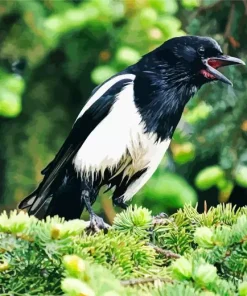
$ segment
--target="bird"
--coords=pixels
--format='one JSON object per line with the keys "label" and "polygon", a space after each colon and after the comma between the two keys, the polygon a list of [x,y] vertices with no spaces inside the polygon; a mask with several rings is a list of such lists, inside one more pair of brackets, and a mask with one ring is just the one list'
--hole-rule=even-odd
{"label": "bird", "polygon": [[246,65],[241,59],[224,55],[220,46],[213,38],[200,36],[182,36],[169,39],[152,51],[142,56],[138,62],[130,66],[108,79],[93,90],[89,99],[78,115],[67,138],[54,158],[42,172],[43,178],[36,190],[20,202],[19,209],[26,209],[30,215],[34,215],[39,219],[57,215],[67,220],[80,218],[82,212],[85,208],[90,214],[90,228],[96,230],[106,229],[107,225],[102,218],[95,214],[92,207],[102,186],[107,186],[107,190],[112,190],[112,199],[113,205],[126,209],[130,200],[142,187],[154,173],[168,148],[176,127],[179,122],[186,104],[204,84],[215,81],[219,81],[232,86],[231,81],[216,69],[224,66],[233,65]]}

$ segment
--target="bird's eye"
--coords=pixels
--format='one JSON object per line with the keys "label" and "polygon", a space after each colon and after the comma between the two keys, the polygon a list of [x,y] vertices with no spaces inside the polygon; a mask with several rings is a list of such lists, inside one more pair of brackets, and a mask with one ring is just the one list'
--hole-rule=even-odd
{"label": "bird's eye", "polygon": [[202,47],[200,47],[200,49],[199,47],[197,51],[199,55],[203,55],[205,51],[206,50]]}

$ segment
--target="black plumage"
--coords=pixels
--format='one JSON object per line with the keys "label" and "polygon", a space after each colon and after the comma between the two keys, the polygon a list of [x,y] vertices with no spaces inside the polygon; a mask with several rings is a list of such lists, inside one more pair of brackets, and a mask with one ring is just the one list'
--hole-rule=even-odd
{"label": "black plumage", "polygon": [[42,172],[44,176],[43,180],[35,191],[20,203],[19,208],[27,208],[29,213],[40,218],[57,215],[70,219],[79,218],[84,207],[89,211],[91,219],[91,227],[104,228],[104,222],[93,213],[91,206],[95,201],[101,186],[106,185],[114,190],[112,198],[114,204],[126,208],[126,203],[146,182],[154,172],[167,148],[187,102],[204,83],[217,80],[230,84],[232,83],[216,69],[222,66],[234,64],[244,64],[241,60],[224,55],[219,45],[211,38],[192,36],[185,36],[171,39],[153,51],[144,56],[140,61],[112,77],[93,91],[90,99],[79,115],[68,137],[54,159]]}
{"label": "black plumage", "polygon": [[[39,218],[49,215],[59,215],[67,219],[71,219],[80,216],[85,204],[80,202],[80,195],[81,189],[85,186],[75,172],[71,164],[73,158],[87,137],[92,131],[102,120],[109,113],[110,109],[114,103],[115,94],[121,91],[121,89],[130,81],[126,79],[118,82],[111,88],[84,113],[83,117],[78,118],[73,127],[68,137],[52,162],[41,172],[44,176],[43,180],[35,191],[20,203],[19,207],[24,208],[28,207],[30,215],[34,214]],[[91,195],[90,193],[91,204],[95,201],[98,190],[97,186],[98,180],[94,178],[93,186],[90,189]],[[66,197],[72,193],[69,205],[69,209],[67,209],[66,201]],[[47,197],[52,195],[52,201],[48,202]],[[32,205],[29,206],[28,201],[32,200]],[[95,194],[91,193],[95,190]],[[38,198],[38,203],[35,202]]]}

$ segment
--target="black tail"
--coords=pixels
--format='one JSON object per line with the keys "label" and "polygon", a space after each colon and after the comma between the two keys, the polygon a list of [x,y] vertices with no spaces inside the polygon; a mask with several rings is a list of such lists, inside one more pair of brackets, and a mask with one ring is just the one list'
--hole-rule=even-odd
{"label": "black tail", "polygon": [[79,179],[75,176],[64,176],[63,178],[59,178],[48,190],[42,190],[42,181],[38,188],[32,193],[23,200],[21,202],[18,207],[20,209],[27,209],[29,214],[35,216],[40,219],[42,219],[48,216],[53,216],[57,215],[63,217],[67,220],[73,219],[80,218],[81,214],[83,210],[84,206],[81,200],[81,189]]}

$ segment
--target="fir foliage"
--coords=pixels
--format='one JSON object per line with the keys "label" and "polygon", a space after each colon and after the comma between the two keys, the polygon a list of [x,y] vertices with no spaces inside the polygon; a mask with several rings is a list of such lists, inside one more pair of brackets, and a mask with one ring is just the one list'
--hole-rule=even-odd
{"label": "fir foliage", "polygon": [[117,215],[111,228],[106,235],[102,232],[89,234],[87,230],[87,222],[80,220],[65,221],[59,217],[49,218],[45,221],[40,221],[33,217],[29,217],[26,213],[13,211],[8,216],[4,211],[0,216],[0,295],[62,295],[77,296],[81,295],[92,296],[129,296],[133,295],[160,296],[187,295],[210,296],[246,295],[247,245],[247,207],[236,210],[230,205],[220,205],[201,214],[189,204],[170,217],[153,217],[147,209],[134,206]]}

